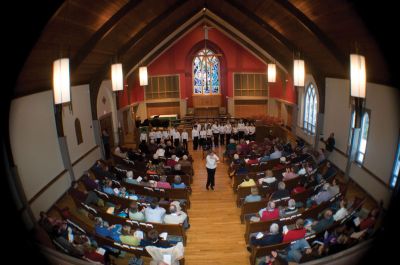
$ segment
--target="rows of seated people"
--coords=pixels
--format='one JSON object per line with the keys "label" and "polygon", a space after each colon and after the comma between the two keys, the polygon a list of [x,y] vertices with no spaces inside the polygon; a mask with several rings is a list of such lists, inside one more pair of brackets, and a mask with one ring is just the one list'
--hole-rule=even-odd
{"label": "rows of seated people", "polygon": [[[242,209],[247,208],[253,211],[246,213],[246,228],[245,239],[248,244],[248,249],[251,253],[250,264],[286,264],[290,262],[298,262],[333,253],[345,248],[363,238],[369,237],[372,233],[379,211],[378,207],[371,211],[368,216],[363,216],[360,210],[364,200],[354,200],[349,204],[345,198],[346,186],[338,182],[335,177],[337,170],[328,162],[324,160],[323,152],[314,152],[308,149],[302,141],[298,141],[297,146],[292,147],[290,143],[284,144],[279,138],[267,139],[262,143],[246,143],[242,141],[237,144],[233,141],[228,145],[225,153],[230,160],[229,175],[238,186],[233,185],[238,195],[242,189],[249,193],[243,199]],[[317,246],[317,251],[313,251],[314,241]],[[302,198],[297,201],[293,198]],[[298,196],[303,194],[308,196]],[[253,205],[260,208],[251,207]]]}
{"label": "rows of seated people", "polygon": [[[103,258],[102,263],[107,263],[109,254],[118,256],[123,250],[136,251],[142,249],[139,255],[146,255],[155,251],[159,248],[178,248],[182,254],[177,258],[175,254],[175,264],[183,255],[183,244],[186,240],[184,230],[190,228],[189,219],[185,210],[189,203],[188,196],[178,196],[175,200],[173,193],[190,189],[191,176],[187,176],[194,170],[182,171],[182,167],[188,168],[192,167],[191,159],[186,150],[179,145],[174,147],[169,140],[166,145],[162,143],[154,148],[151,144],[143,143],[138,150],[129,150],[125,153],[121,147],[117,148],[115,157],[122,158],[113,162],[105,161],[97,161],[90,170],[83,175],[79,182],[73,182],[68,193],[72,198],[78,210],[84,209],[91,217],[95,217],[93,221],[94,229],[92,238],[85,240],[79,236],[75,237],[68,233],[61,233],[51,234],[51,238],[57,238],[58,244],[68,249],[70,254],[85,258],[100,259],[97,252],[84,253],[80,251],[76,252],[77,242],[84,241],[86,246],[90,242],[92,249],[97,246],[93,237],[105,244],[106,254],[101,255]],[[162,238],[158,236],[157,230],[152,228],[162,229],[160,232],[173,231]],[[138,247],[138,249],[132,249],[125,246]],[[156,150],[153,155],[149,150]]]}

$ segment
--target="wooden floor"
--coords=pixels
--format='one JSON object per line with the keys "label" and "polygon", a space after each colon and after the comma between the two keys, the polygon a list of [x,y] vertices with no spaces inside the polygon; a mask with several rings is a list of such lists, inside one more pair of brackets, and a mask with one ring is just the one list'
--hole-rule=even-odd
{"label": "wooden floor", "polygon": [[[249,252],[247,252],[244,237],[245,229],[245,225],[240,223],[240,209],[236,207],[235,198],[227,172],[227,166],[222,160],[222,153],[226,147],[216,148],[215,150],[221,161],[218,165],[215,178],[216,182],[215,190],[206,190],[205,186],[207,177],[205,165],[205,160],[201,150],[193,151],[190,142],[189,144],[190,152],[194,160],[193,166],[195,174],[192,186],[191,207],[188,211],[191,226],[187,233],[187,244],[185,250],[185,265],[202,265],[206,264],[223,265],[227,264],[234,265],[245,265],[249,264]],[[352,200],[356,196],[362,196],[366,194],[359,188],[350,181],[347,196],[348,200]],[[72,199],[66,196],[57,203],[62,207],[69,206],[71,210],[74,208]],[[118,258],[113,261],[118,265],[127,264],[131,255],[127,254],[126,258]],[[364,207],[370,210],[376,203],[369,197]],[[87,217],[81,214],[80,217],[84,222],[89,221]],[[53,210],[51,214],[57,214]],[[146,265],[149,261],[146,257]]]}
{"label": "wooden floor", "polygon": [[188,265],[213,264],[217,265],[234,264],[240,265],[249,264],[249,254],[246,249],[244,238],[245,226],[240,223],[240,209],[236,207],[235,198],[227,172],[227,166],[222,161],[222,154],[224,147],[214,149],[221,160],[218,165],[215,178],[216,182],[214,191],[210,190],[206,190],[205,186],[207,177],[205,162],[202,158],[202,151],[190,151],[195,161],[193,166],[195,174],[192,186],[191,207],[189,214],[191,227],[187,233],[188,239],[186,248],[185,259]]}

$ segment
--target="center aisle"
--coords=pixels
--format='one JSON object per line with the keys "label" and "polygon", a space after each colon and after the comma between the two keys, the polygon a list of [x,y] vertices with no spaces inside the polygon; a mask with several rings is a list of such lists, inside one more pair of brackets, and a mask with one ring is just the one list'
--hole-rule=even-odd
{"label": "center aisle", "polygon": [[218,163],[215,179],[216,182],[214,191],[205,189],[207,174],[205,166],[205,159],[202,159],[202,150],[193,151],[191,145],[189,145],[189,151],[195,161],[193,165],[194,171],[194,178],[192,186],[191,207],[189,213],[191,227],[187,233],[187,243],[185,251],[185,264],[189,265],[218,264],[222,265],[231,264],[244,265],[249,263],[249,254],[246,249],[244,238],[245,226],[240,223],[240,208],[236,208],[235,196],[230,185],[230,180],[227,174],[227,165],[222,160],[222,153],[226,147],[216,148],[215,151],[220,159],[220,163]]}

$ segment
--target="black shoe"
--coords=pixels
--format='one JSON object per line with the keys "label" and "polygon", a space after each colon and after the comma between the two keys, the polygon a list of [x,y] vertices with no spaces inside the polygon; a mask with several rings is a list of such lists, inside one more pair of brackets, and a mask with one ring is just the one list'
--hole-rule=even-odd
{"label": "black shoe", "polygon": [[214,187],[211,187],[212,190],[214,190]]}
{"label": "black shoe", "polygon": [[251,254],[252,250],[250,246],[247,246],[247,249]]}
{"label": "black shoe", "polygon": [[209,190],[209,188],[210,187],[206,186],[206,189]]}

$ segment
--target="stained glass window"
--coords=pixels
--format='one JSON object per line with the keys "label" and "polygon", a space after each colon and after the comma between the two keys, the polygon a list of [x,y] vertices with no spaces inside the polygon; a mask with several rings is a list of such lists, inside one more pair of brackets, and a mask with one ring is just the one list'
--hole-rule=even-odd
{"label": "stained glass window", "polygon": [[210,49],[204,49],[199,51],[197,55],[193,61],[193,94],[202,94],[206,95],[213,94],[220,94],[220,80],[219,75],[220,67],[220,63],[217,57]]}
{"label": "stained glass window", "polygon": [[316,92],[314,87],[311,83],[306,90],[304,109],[304,114],[303,127],[307,132],[311,134],[315,134],[317,118],[317,97]]}

